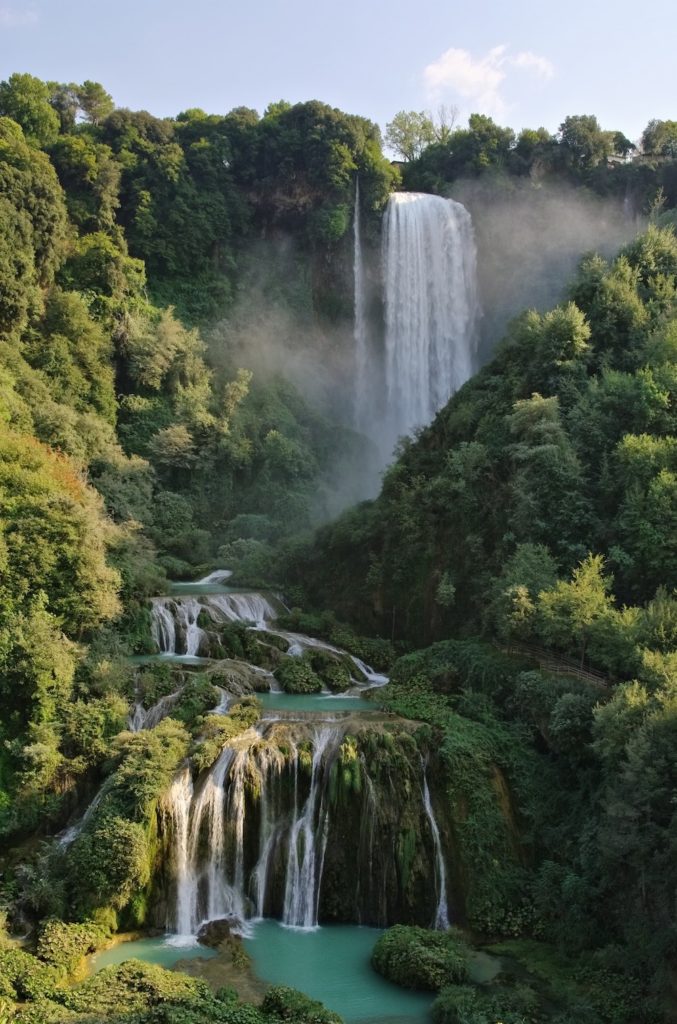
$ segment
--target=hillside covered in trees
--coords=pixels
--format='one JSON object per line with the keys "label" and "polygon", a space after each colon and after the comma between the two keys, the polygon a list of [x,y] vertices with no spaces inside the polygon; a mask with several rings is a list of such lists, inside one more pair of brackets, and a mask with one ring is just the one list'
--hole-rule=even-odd
{"label": "hillside covered in trees", "polygon": [[[293,608],[281,627],[324,638],[392,675],[376,698],[387,723],[365,739],[345,738],[332,784],[338,808],[362,792],[364,765],[411,795],[424,758],[440,770],[433,798],[448,809],[442,829],[459,858],[453,882],[467,934],[528,973],[524,991],[513,977],[497,994],[462,984],[463,969],[436,970],[435,1024],[635,1024],[674,1019],[677,694],[677,447],[674,436],[677,351],[677,162],[674,121],[649,122],[638,154],[620,132],[603,132],[594,117],[567,117],[559,133],[508,130],[477,114],[466,127],[415,139],[402,166],[386,159],[378,126],[315,101],[214,115],[191,109],[165,119],[116,107],[102,85],[51,83],[18,73],[0,84],[0,924],[0,1020],[139,1024],[337,1022],[337,1016],[294,992],[273,989],[259,1008],[153,965],[121,967],[108,990],[96,977],[73,989],[83,958],[118,931],[148,928],[157,885],[163,798],[187,758],[202,771],[261,716],[250,695],[215,723],[221,676],[186,672],[171,714],[152,728],[129,731],[130,707],[175,698],[173,669],[132,659],[154,654],[149,601],[170,585],[226,566],[241,585],[275,588]],[[652,225],[614,257],[587,254],[556,308],[522,313],[503,339],[485,338],[493,357],[417,436],[402,440],[379,495],[326,522],[357,493],[371,445],[351,428],[344,389],[277,371],[310,347],[333,373],[353,344],[353,221],[357,179],[366,246],[378,252],[382,209],[396,186],[448,195],[470,183],[478,195],[523,193],[535,205],[549,186],[624,201]],[[346,668],[306,654],[285,673],[273,633],[263,658],[249,630],[239,624],[221,632],[215,663],[244,659],[301,691],[345,686]],[[73,848],[65,851],[53,839],[103,789],[107,796]],[[399,877],[421,864],[411,825],[398,839]],[[256,337],[260,370],[239,359]],[[424,955],[406,938],[405,960]],[[407,723],[392,739],[387,720]]]}

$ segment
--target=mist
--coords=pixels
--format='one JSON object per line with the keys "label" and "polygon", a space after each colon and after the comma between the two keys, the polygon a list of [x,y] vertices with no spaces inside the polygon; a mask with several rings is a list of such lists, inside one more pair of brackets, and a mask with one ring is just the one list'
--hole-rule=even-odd
{"label": "mist", "polygon": [[480,363],[487,362],[510,320],[525,309],[548,310],[564,299],[581,257],[587,252],[596,251],[609,258],[646,226],[646,221],[634,215],[617,199],[605,198],[559,183],[537,183],[499,176],[456,182],[449,196],[464,204],[472,215],[478,252],[478,274],[482,313],[480,347]]}
{"label": "mist", "polygon": [[[392,440],[384,441],[387,413],[384,387],[370,381],[374,417],[365,434],[357,434],[357,367],[352,315],[352,246],[347,243],[333,267],[334,280],[342,282],[343,313],[333,322],[317,315],[313,303],[312,257],[295,239],[281,233],[253,244],[246,254],[237,299],[228,317],[211,330],[208,338],[212,365],[228,379],[240,366],[251,370],[259,384],[279,376],[293,384],[308,405],[338,427],[335,450],[329,452],[327,483],[317,499],[317,521],[337,515],[345,506],[378,494],[384,469],[392,459]],[[646,226],[641,219],[628,214],[622,203],[561,184],[541,184],[494,176],[455,183],[450,197],[467,207],[472,217],[477,248],[477,272],[481,308],[477,368],[487,362],[511,319],[526,308],[548,310],[565,298],[581,257],[591,249],[609,257]],[[365,247],[370,343],[377,354],[383,350],[382,260],[379,245]]]}

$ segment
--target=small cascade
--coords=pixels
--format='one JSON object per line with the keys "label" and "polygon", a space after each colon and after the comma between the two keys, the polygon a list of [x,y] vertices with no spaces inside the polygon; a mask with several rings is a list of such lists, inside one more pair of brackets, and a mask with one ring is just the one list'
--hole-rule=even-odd
{"label": "small cascade", "polygon": [[153,598],[151,608],[151,633],[160,653],[197,656],[204,647],[208,630],[199,625],[200,621],[210,620],[215,626],[229,622],[255,624],[257,628],[265,628],[266,623],[276,617],[277,612],[272,602],[266,595],[256,592],[245,593],[182,595]]}
{"label": "small cascade", "polygon": [[[203,922],[225,917],[241,922],[264,915],[273,872],[284,870],[283,922],[293,926],[309,928],[317,926],[318,900],[327,832],[328,807],[324,796],[331,753],[338,749],[339,729],[321,728],[311,736],[313,750],[308,793],[301,784],[299,765],[300,753],[293,740],[285,739],[285,751],[264,739],[258,731],[251,729],[237,738],[237,748],[227,746],[202,781],[194,788],[187,767],[178,774],[164,802],[165,827],[172,840],[172,866],[175,888],[174,910],[167,924],[181,937],[194,936]],[[248,854],[247,825],[252,789],[257,791],[258,856],[254,864]],[[284,800],[280,784],[286,771],[293,772],[293,784],[288,788],[293,799],[293,807]]]}
{"label": "small cascade", "polygon": [[91,819],[102,799],[106,790],[105,782],[90,803],[81,818],[57,836],[57,843],[62,849],[66,849],[74,842]]}
{"label": "small cascade", "polygon": [[370,666],[359,658],[325,641],[302,634],[268,628],[268,632],[287,641],[289,645],[286,653],[293,657],[300,657],[309,649],[323,650],[338,655],[347,655],[358,670],[360,677],[355,682],[368,682],[371,687],[382,686],[388,684],[389,678],[385,675],[377,672]]}
{"label": "small cascade", "polygon": [[432,806],[425,768],[423,768],[423,798],[425,811],[430,827],[433,839],[436,862],[436,885],[438,898],[433,927],[440,930],[445,930],[449,928],[449,923],[447,896],[446,870],[439,830]]}
{"label": "small cascade", "polygon": [[176,897],[176,915],[173,924],[177,942],[191,941],[194,935],[193,892],[194,887],[190,867],[189,840],[189,829],[191,805],[193,796],[193,783],[189,768],[185,767],[179,773],[173,782],[164,804],[163,810],[172,832],[174,853],[174,868],[177,888]]}
{"label": "small cascade", "polygon": [[129,729],[133,732],[155,728],[164,718],[168,716],[180,697],[182,687],[172,693],[165,695],[149,708],[145,709],[141,702],[136,702],[129,718]]}
{"label": "small cascade", "polygon": [[233,593],[225,595],[213,595],[207,601],[205,606],[208,612],[217,614],[211,614],[214,621],[223,621],[255,623],[259,628],[264,628],[266,623],[275,618],[277,614],[276,610],[268,598],[260,593],[253,592],[249,593]]}
{"label": "small cascade", "polygon": [[132,710],[128,718],[128,726],[130,731],[134,732],[138,732],[143,729],[146,716],[146,711],[140,701],[138,701],[132,706]]}
{"label": "small cascade", "polygon": [[212,572],[194,583],[195,587],[202,586],[208,586],[218,584],[222,584],[232,576],[232,570],[219,569]]}
{"label": "small cascade", "polygon": [[152,600],[151,615],[151,631],[153,639],[160,652],[172,653],[176,652],[176,633],[174,613],[172,607],[173,603],[161,598],[156,598]]}
{"label": "small cascade", "polygon": [[313,750],[310,791],[302,811],[298,814],[295,806],[295,815],[289,835],[287,871],[282,921],[286,925],[308,929],[317,926],[319,893],[327,836],[327,813],[323,783],[327,775],[323,770],[323,760],[332,743],[335,749],[339,736],[338,730],[323,728],[316,734]]}

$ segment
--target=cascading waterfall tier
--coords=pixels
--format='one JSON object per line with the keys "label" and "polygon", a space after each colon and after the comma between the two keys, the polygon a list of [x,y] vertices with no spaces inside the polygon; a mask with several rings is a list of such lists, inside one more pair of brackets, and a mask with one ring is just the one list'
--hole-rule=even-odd
{"label": "cascading waterfall tier", "polygon": [[383,241],[385,325],[385,378],[389,416],[394,429],[401,434],[428,423],[447,400],[471,375],[474,369],[478,307],[476,276],[476,252],[470,214],[460,203],[437,196],[417,193],[395,193],[390,198],[385,215]]}
{"label": "cascading waterfall tier", "polygon": [[252,623],[262,627],[276,616],[277,612],[271,600],[264,594],[256,592],[242,593],[235,592],[224,594],[181,595],[153,598],[151,609],[151,633],[160,653],[197,656],[205,639],[204,621],[210,621],[216,625],[231,622]]}
{"label": "cascading waterfall tier", "polygon": [[[382,926],[404,918],[446,928],[446,878],[440,829],[434,817],[425,770],[409,735],[391,739],[356,721],[308,722],[263,722],[232,740],[209,770],[194,779],[188,768],[181,769],[163,802],[161,820],[165,846],[167,927],[187,942],[209,920],[227,918],[245,927],[248,920],[275,916],[289,927],[313,929],[320,919],[351,920]],[[389,767],[391,755],[398,772]]]}

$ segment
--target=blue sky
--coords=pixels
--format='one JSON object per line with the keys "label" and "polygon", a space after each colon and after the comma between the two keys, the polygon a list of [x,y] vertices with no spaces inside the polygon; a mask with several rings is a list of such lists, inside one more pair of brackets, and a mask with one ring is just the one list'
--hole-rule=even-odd
{"label": "blue sky", "polygon": [[376,120],[382,127],[400,109],[435,109],[442,103],[459,107],[461,120],[475,109],[517,129],[542,125],[554,132],[566,114],[595,113],[605,129],[619,129],[635,140],[651,117],[677,119],[677,74],[675,56],[677,5],[669,0],[654,0],[642,7],[624,0],[573,0],[556,4],[526,0],[350,0],[219,0],[0,0],[0,79],[15,70],[28,71],[44,79],[79,82],[89,78],[102,82],[119,105],[170,116],[195,105],[219,114],[242,104],[262,111],[270,101],[317,99]]}

